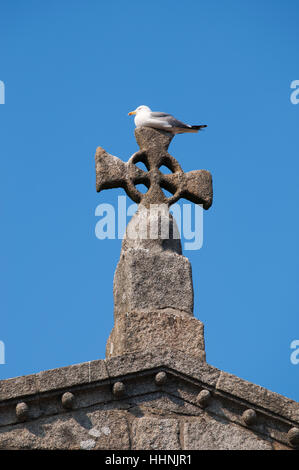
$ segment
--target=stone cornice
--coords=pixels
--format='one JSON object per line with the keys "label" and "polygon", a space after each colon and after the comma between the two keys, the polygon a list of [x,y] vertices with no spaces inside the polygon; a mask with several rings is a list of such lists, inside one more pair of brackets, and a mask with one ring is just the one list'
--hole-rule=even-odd
{"label": "stone cornice", "polygon": [[128,408],[137,401],[148,407],[159,396],[170,397],[174,402],[172,412],[195,416],[203,412],[250,429],[254,433],[267,439],[290,447],[292,442],[296,442],[296,430],[299,426],[299,403],[211,366],[195,357],[188,356],[178,351],[164,350],[157,349],[151,352],[129,354],[104,360],[97,360],[46,371],[31,375],[0,381],[0,430],[23,421],[27,422],[50,416],[90,407],[101,403],[116,409]]}

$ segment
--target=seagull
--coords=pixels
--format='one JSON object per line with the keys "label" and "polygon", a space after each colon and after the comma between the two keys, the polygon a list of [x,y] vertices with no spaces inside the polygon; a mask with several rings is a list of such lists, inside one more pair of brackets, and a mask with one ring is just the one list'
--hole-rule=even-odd
{"label": "seagull", "polygon": [[127,114],[130,115],[135,115],[134,121],[137,128],[140,127],[149,127],[159,129],[175,134],[190,132],[197,132],[208,126],[206,125],[189,125],[182,122],[178,120],[171,115],[166,113],[160,112],[153,112],[148,106],[142,105]]}

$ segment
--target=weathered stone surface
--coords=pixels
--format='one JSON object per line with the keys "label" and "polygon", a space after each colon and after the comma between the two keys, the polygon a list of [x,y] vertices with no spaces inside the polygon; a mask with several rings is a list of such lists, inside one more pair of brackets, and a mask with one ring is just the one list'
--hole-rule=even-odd
{"label": "weathered stone surface", "polygon": [[295,427],[292,427],[288,432],[288,440],[291,445],[295,447],[299,447],[299,428]]}
{"label": "weathered stone surface", "polygon": [[17,397],[25,396],[33,394],[37,392],[37,388],[36,375],[30,375],[26,376],[22,376],[5,380],[0,380],[0,400],[6,400]]}
{"label": "weathered stone surface", "polygon": [[161,345],[150,350],[126,354],[109,358],[105,361],[108,373],[110,377],[118,377],[126,374],[130,374],[142,370],[149,370],[158,367],[164,366],[193,378],[211,386],[215,386],[220,374],[219,369],[209,365],[204,361],[200,361],[198,357],[188,355],[178,350],[174,350],[166,346]]}
{"label": "weathered stone surface", "polygon": [[150,415],[151,417],[155,416],[164,419],[171,415],[177,418],[180,416],[198,416],[204,411],[199,407],[187,402],[178,396],[175,397],[165,392],[158,391],[154,393],[149,393],[145,395],[137,395],[134,397],[128,397],[126,401],[121,403],[128,405],[126,409],[135,416],[143,416]]}
{"label": "weathered stone surface", "polygon": [[114,315],[115,321],[119,315],[133,312],[154,311],[161,309],[171,308],[193,314],[193,291],[191,265],[187,258],[181,255],[181,248],[179,232],[174,220],[169,213],[167,205],[163,204],[154,210],[141,205],[129,223],[126,232],[122,245],[121,256],[114,277]]}
{"label": "weathered stone surface", "polygon": [[108,379],[108,374],[105,362],[105,360],[95,360],[89,362],[89,374],[90,382],[98,381],[98,380],[102,381],[106,379]]}
{"label": "weathered stone surface", "polygon": [[102,411],[88,412],[87,415],[92,425],[88,432],[89,435],[95,438],[96,442],[95,449],[102,449],[121,450],[130,449],[130,445],[128,421],[125,413],[121,411],[112,410],[110,411]]}
{"label": "weathered stone surface", "polygon": [[[111,387],[110,383],[106,383],[105,386],[99,386],[91,385],[87,387],[80,388],[80,391],[76,390],[76,393],[74,402],[73,409],[78,409],[84,407],[88,407],[99,404],[109,402],[112,398]],[[51,410],[48,400],[41,400],[39,405],[43,406],[43,412],[50,415]],[[57,412],[61,412],[58,409]]]}
{"label": "weathered stone surface", "polygon": [[75,396],[73,393],[69,392],[65,392],[62,396],[61,400],[62,406],[66,409],[71,409],[74,407],[75,401]]}
{"label": "weathered stone surface", "polygon": [[17,425],[17,426],[5,428],[0,431],[0,449],[75,449],[129,449],[129,435],[127,422],[124,417],[124,413],[119,411],[106,411],[94,410],[89,412],[80,411],[69,413],[35,421],[28,423],[24,426]]}
{"label": "weathered stone surface", "polygon": [[275,440],[272,444],[273,450],[290,450],[288,451],[292,450],[291,448],[279,442],[275,442]]}
{"label": "weathered stone surface", "polygon": [[167,383],[167,376],[166,372],[162,371],[155,375],[155,381],[156,385],[161,386],[162,386]]}
{"label": "weathered stone surface", "polygon": [[242,417],[243,420],[246,425],[250,426],[256,423],[257,419],[257,416],[255,410],[251,409],[248,409],[243,412]]}
{"label": "weathered stone surface", "polygon": [[121,257],[115,273],[114,284],[114,316],[115,320],[122,314],[130,314],[133,312],[153,312],[169,308],[189,313],[191,317],[193,310],[193,292],[191,266],[187,258],[171,251],[159,252],[154,252],[142,250],[132,250]]}
{"label": "weathered stone surface", "polygon": [[[102,148],[98,147],[95,158],[96,164],[96,188],[98,192],[105,189],[120,187],[124,188],[131,199],[135,202],[140,202],[144,205],[167,203],[169,205],[174,203],[180,198],[185,198],[198,204],[203,204],[204,209],[208,209],[211,205],[213,196],[211,175],[208,171],[202,170],[193,171],[185,174],[182,170],[179,164],[167,151],[173,136],[169,133],[160,130],[143,127],[134,130],[137,142],[140,147],[139,151],[131,157],[126,164],[119,159],[109,154]],[[140,183],[144,184],[149,188],[146,194],[140,193],[135,185]],[[159,169],[162,165],[166,166],[173,172],[170,175],[161,173]],[[149,171],[146,172],[140,169],[135,164],[139,162],[143,162]],[[161,188],[167,189],[174,195],[169,198],[165,196]]]}
{"label": "weathered stone surface", "polygon": [[186,422],[184,426],[184,450],[272,450],[271,442],[261,438],[248,430],[237,425],[230,423],[219,418],[215,419],[206,414],[202,414],[202,415],[191,421]]}
{"label": "weathered stone surface", "polygon": [[[39,400],[37,399],[38,393],[29,397],[20,397],[16,399],[7,401],[3,401],[0,406],[0,428],[12,424],[16,424],[22,421],[29,421],[35,419],[40,416],[41,413]],[[27,401],[23,401],[24,398]]]}
{"label": "weathered stone surface", "polygon": [[200,406],[204,408],[205,407],[208,405],[211,400],[211,394],[209,390],[203,389],[197,396],[196,401]]}
{"label": "weathered stone surface", "polygon": [[179,436],[179,425],[177,419],[166,419],[147,417],[138,418],[133,421],[132,428],[132,448],[136,450],[148,450],[152,449],[161,450],[173,450],[180,449]]}
{"label": "weathered stone surface", "polygon": [[162,353],[162,349],[160,347],[158,350],[152,351],[129,353],[119,356],[111,357],[105,360],[106,365],[109,377],[113,378],[122,376],[128,374],[133,374],[141,370],[148,370],[160,365],[164,365],[163,357],[162,361],[158,359],[157,354]]}
{"label": "weathered stone surface", "polygon": [[[107,357],[129,353],[149,347],[167,344],[171,348],[181,350],[205,360],[204,349],[203,326],[193,321],[193,325],[181,321],[181,315],[193,315],[193,291],[191,266],[187,258],[182,255],[179,232],[176,223],[169,212],[169,206],[181,198],[186,198],[208,209],[212,203],[212,179],[210,173],[204,170],[195,171],[185,174],[179,164],[167,151],[173,136],[165,131],[149,128],[137,128],[135,134],[140,150],[126,163],[109,154],[103,148],[98,148],[96,154],[96,181],[97,191],[118,187],[124,188],[129,196],[140,205],[128,225],[122,245],[121,256],[114,276],[114,314],[115,326],[107,344]],[[141,183],[149,188],[145,194],[140,193],[136,186]],[[165,174],[160,171],[160,166],[167,166],[172,174]],[[191,340],[190,329],[194,325],[196,338]],[[140,162],[144,163],[147,171],[142,170],[135,165]],[[169,197],[165,196],[163,189],[173,194]],[[163,336],[158,333],[165,332]]]}
{"label": "weathered stone surface", "polygon": [[175,351],[181,351],[197,357],[197,360],[205,361],[204,340],[204,333],[203,324],[198,320],[186,314],[170,309],[167,309],[154,312],[141,312],[143,313],[132,312],[128,314],[119,315],[116,320],[115,324],[106,346],[106,357],[120,356],[127,353],[142,352],[149,350],[153,350],[158,347],[170,347]]}
{"label": "weathered stone surface", "polygon": [[[236,424],[247,427],[247,425],[244,421],[243,416],[244,412],[248,410],[247,403],[243,403],[239,401],[233,400],[228,400],[214,392],[212,398],[205,409],[210,414],[218,417],[228,422],[229,421]],[[257,420],[253,427],[253,431],[256,432],[268,434],[265,428],[265,420],[261,417],[257,417]],[[271,421],[269,418],[266,424],[270,425]]]}
{"label": "weathered stone surface", "polygon": [[90,381],[89,364],[88,362],[65,367],[44,371],[37,374],[38,391],[41,392],[48,390],[51,390],[63,388],[73,385],[78,384],[88,383]]}
{"label": "weathered stone surface", "polygon": [[227,393],[234,395],[258,406],[260,406],[280,415],[284,416],[289,419],[299,421],[299,404],[292,400],[270,391],[267,389],[244,380],[226,372],[221,372],[216,388]]}
{"label": "weathered stone surface", "polygon": [[[136,212],[128,223],[122,245],[120,260],[128,253],[134,254],[137,250],[137,255],[141,253],[153,254],[164,253],[175,253],[182,256],[182,250],[179,230],[176,221],[170,212],[167,204],[159,204],[151,205],[149,208],[140,204]],[[154,276],[155,270],[152,274]]]}
{"label": "weathered stone surface", "polygon": [[26,420],[28,417],[29,413],[29,409],[28,405],[24,402],[19,402],[16,406],[16,416],[19,422],[20,421],[26,421]]}
{"label": "weathered stone surface", "polygon": [[[88,363],[89,380],[78,373],[78,382],[63,388],[61,382],[63,375],[69,380],[81,367],[70,366],[70,374],[65,367],[59,373],[50,370],[48,378],[54,375],[58,388],[54,389],[50,380],[43,383],[43,391],[20,397],[10,395],[14,388],[11,382],[7,394],[0,403],[0,448],[52,448],[87,449],[158,448],[185,449],[202,448],[249,449],[271,448],[276,449],[297,448],[298,422],[274,410],[284,410],[288,402],[293,411],[299,404],[259,387],[257,393],[258,404],[253,403],[254,385],[230,375],[230,384],[238,383],[242,394],[241,398],[226,386],[226,391],[220,389],[220,371],[195,357],[176,351],[159,347],[154,350],[117,356],[105,361],[94,361],[94,381],[91,377],[92,363]],[[16,405],[21,402],[28,404],[29,412],[24,423],[20,423],[16,414]],[[73,393],[76,397],[71,411],[63,407],[62,397]],[[125,394],[119,396],[113,395],[113,384],[123,382],[125,386]],[[204,408],[197,400],[198,393],[204,389],[210,399]],[[255,421],[245,425],[244,414],[250,408],[256,415]],[[167,381],[160,385],[154,380],[158,373],[162,378],[166,372]],[[268,407],[271,394],[276,406]],[[27,381],[16,378],[17,384]]]}
{"label": "weathered stone surface", "polygon": [[119,397],[117,398],[124,396],[126,389],[125,384],[122,382],[115,382],[113,386],[113,392],[114,396]]}

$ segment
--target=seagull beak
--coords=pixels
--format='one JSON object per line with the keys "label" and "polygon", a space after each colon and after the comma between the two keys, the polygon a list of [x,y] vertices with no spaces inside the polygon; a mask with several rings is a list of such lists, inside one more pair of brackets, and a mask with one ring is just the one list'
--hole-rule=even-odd
{"label": "seagull beak", "polygon": [[131,115],[135,115],[136,114],[136,110],[134,111],[132,111],[128,113],[129,117]]}

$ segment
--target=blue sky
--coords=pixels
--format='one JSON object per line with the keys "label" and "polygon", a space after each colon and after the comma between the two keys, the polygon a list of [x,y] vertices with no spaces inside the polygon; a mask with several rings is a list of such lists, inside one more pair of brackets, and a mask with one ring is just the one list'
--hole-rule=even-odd
{"label": "blue sky", "polygon": [[120,254],[121,240],[98,240],[95,235],[95,209],[99,203],[115,203],[123,191],[115,189],[97,194],[95,188],[94,153],[98,145],[126,161],[137,149],[133,121],[126,113],[143,103],[155,110],[167,111],[188,122],[209,124],[202,134],[180,135],[171,142],[170,153],[178,159],[185,171],[203,168],[212,171],[214,184],[214,205],[204,215],[204,243],[202,249],[185,253],[192,263],[195,299],[194,315],[205,323],[207,359],[210,364],[299,401],[299,366],[290,362],[290,343],[299,338],[298,301],[298,199],[298,138],[299,106],[290,102],[290,83],[298,78],[299,3],[295,0],[227,0],[147,1],[53,0],[49,2],[0,0],[0,78],[5,84],[5,105],[0,105],[1,201],[1,320],[0,338],[5,344],[6,364],[0,365],[0,378],[6,378],[105,357],[105,342],[113,326],[113,274]]}

